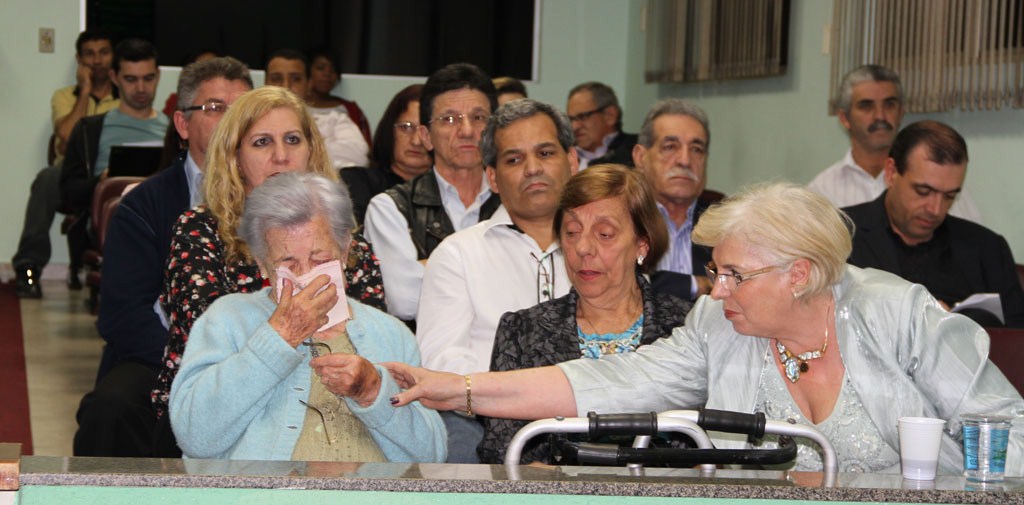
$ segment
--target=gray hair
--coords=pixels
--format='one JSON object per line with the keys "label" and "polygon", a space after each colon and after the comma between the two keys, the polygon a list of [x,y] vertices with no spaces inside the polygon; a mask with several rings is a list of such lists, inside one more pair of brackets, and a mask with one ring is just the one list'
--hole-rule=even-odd
{"label": "gray hair", "polygon": [[559,144],[567,151],[573,146],[575,142],[571,123],[566,114],[549,104],[532,99],[526,98],[511,101],[498,108],[490,117],[486,126],[482,133],[479,147],[485,166],[495,167],[497,162],[497,147],[495,143],[496,132],[507,127],[516,121],[534,116],[538,114],[543,114],[549,117],[556,127]]}
{"label": "gray hair", "polygon": [[343,250],[348,250],[354,223],[352,204],[347,187],[342,183],[333,181],[321,175],[307,172],[287,172],[270,177],[247,197],[243,214],[239,226],[239,235],[247,244],[253,257],[261,264],[268,264],[268,245],[265,233],[274,228],[289,228],[311,222],[317,215],[323,215],[329,222],[334,239]]}
{"label": "gray hair", "polygon": [[670,98],[657,101],[647,114],[642,124],[637,143],[647,148],[652,148],[654,141],[653,122],[662,115],[680,115],[690,117],[700,123],[704,130],[706,138],[706,148],[710,146],[710,133],[708,116],[703,109],[689,101],[676,98]]}
{"label": "gray hair", "polygon": [[708,208],[694,227],[692,239],[695,244],[714,248],[730,237],[736,237],[755,247],[765,259],[781,265],[805,257],[811,264],[809,281],[802,291],[793,293],[798,297],[812,297],[825,292],[842,279],[846,261],[852,250],[852,236],[853,224],[849,217],[827,199],[816,192],[793,183],[761,183],[749,187]]}
{"label": "gray hair", "polygon": [[[177,88],[178,103],[176,108],[183,110],[193,105],[199,88],[203,83],[219,77],[229,81],[240,80],[248,84],[250,89],[254,88],[248,67],[240,61],[232,57],[218,57],[203,61],[190,64],[183,69],[179,77]],[[186,119],[195,111],[185,111]]]}
{"label": "gray hair", "polygon": [[606,84],[594,81],[590,81],[578,85],[572,88],[567,96],[570,98],[577,93],[583,91],[589,91],[593,102],[598,110],[602,110],[610,106],[614,106],[618,112],[618,118],[615,126],[617,131],[622,131],[622,110],[613,89]]}
{"label": "gray hair", "polygon": [[899,76],[893,70],[880,65],[870,64],[858,67],[850,71],[844,76],[840,85],[837,109],[845,112],[849,112],[852,103],[852,90],[855,85],[865,82],[890,82],[895,85],[897,97],[900,103],[903,104],[903,94],[902,85]]}

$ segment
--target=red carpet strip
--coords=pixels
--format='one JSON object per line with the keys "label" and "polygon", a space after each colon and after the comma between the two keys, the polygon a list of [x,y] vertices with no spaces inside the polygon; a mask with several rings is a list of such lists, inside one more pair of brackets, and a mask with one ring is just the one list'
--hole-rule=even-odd
{"label": "red carpet strip", "polygon": [[19,299],[16,295],[14,282],[0,284],[0,442],[22,443],[22,455],[33,455],[25,358]]}

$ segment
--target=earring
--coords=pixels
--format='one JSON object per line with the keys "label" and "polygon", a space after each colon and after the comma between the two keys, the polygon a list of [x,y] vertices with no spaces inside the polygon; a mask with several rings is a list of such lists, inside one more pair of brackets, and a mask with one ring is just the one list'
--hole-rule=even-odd
{"label": "earring", "polygon": [[642,266],[645,258],[645,256],[641,254],[641,255],[638,256],[637,261],[638,266]]}

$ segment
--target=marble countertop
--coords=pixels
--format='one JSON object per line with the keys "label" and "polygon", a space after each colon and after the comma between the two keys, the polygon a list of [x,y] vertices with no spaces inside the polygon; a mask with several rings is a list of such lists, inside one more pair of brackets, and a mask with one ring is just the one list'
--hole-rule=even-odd
{"label": "marble countertop", "polygon": [[1002,483],[985,485],[967,482],[962,476],[940,476],[934,481],[921,482],[902,479],[900,475],[860,474],[839,474],[835,487],[822,487],[822,474],[809,472],[719,470],[714,477],[702,477],[696,469],[645,469],[642,476],[632,475],[624,468],[574,467],[519,467],[519,479],[512,479],[504,466],[431,464],[290,462],[152,459],[83,458],[28,456],[21,459],[20,485],[242,488],[271,489],[304,489],[446,493],[498,493],[737,498],[828,501],[935,503],[1024,504],[1024,479],[1012,478]]}

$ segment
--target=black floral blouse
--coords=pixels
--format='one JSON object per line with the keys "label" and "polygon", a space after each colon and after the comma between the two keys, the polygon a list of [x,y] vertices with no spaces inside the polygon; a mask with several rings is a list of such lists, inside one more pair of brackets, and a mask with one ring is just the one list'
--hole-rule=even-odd
{"label": "black floral blouse", "polygon": [[[160,417],[166,412],[171,385],[178,370],[191,327],[213,302],[223,294],[256,292],[265,285],[257,265],[244,263],[226,264],[224,247],[217,231],[218,222],[205,206],[198,206],[182,214],[174,229],[164,285],[160,300],[164,313],[168,314],[170,331],[156,388],[150,396]],[[370,246],[359,233],[353,235],[345,272],[347,296],[384,311],[386,309],[379,263]]]}
{"label": "black floral blouse", "polygon": [[[567,295],[515,312],[508,312],[502,316],[496,334],[490,366],[490,371],[505,371],[553,365],[581,357],[576,318],[578,295],[574,288]],[[692,303],[667,294],[654,292],[643,275],[636,275],[643,301],[643,330],[641,345],[649,344],[660,338],[668,337],[675,327],[683,326],[686,315],[692,307]],[[485,430],[477,451],[482,464],[502,464],[509,443],[517,431],[526,425],[527,421],[486,417],[480,416]],[[520,463],[525,464],[536,461],[552,464],[550,450],[546,437],[534,437],[523,449]]]}

